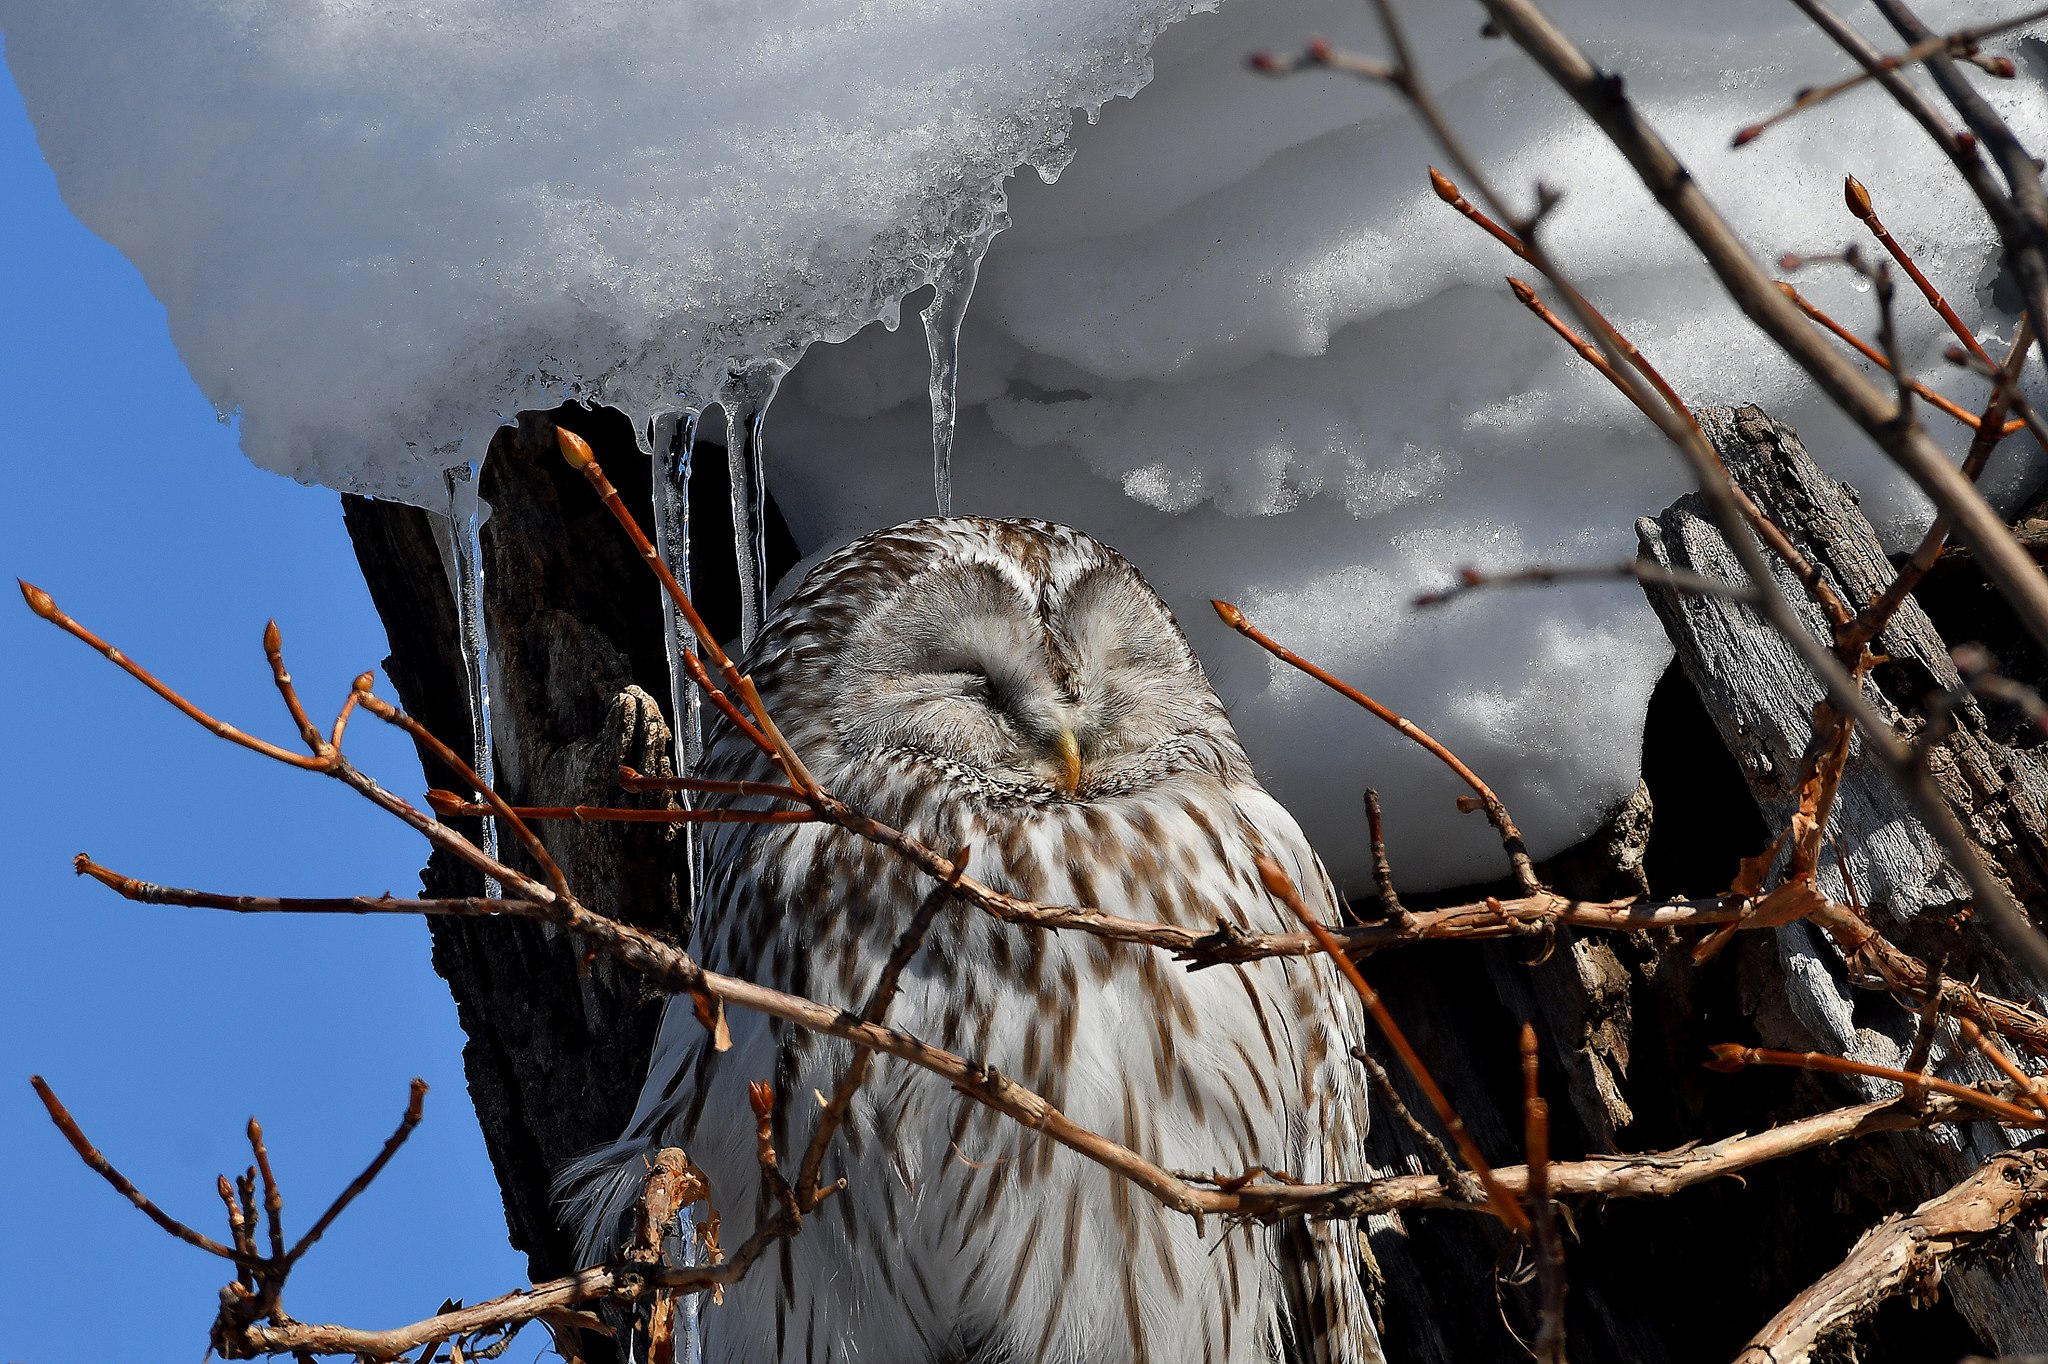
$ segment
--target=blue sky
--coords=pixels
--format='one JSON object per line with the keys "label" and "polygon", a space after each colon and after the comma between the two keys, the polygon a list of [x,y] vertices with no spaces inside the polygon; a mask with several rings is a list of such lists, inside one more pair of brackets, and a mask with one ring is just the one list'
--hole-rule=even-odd
{"label": "blue sky", "polygon": [[[445,1296],[477,1300],[522,1282],[460,1071],[460,1033],[419,922],[234,917],[195,909],[135,907],[70,872],[76,851],[153,882],[249,893],[322,894],[413,889],[424,846],[335,784],[286,769],[207,736],[86,649],[30,615],[9,587],[0,607],[0,841],[8,877],[0,915],[0,1362],[38,1364],[200,1360],[224,1266],[156,1230],[75,1159],[42,1113],[27,1076],[46,1075],[103,1150],[176,1216],[221,1235],[214,1176],[247,1165],[241,1126],[253,1112],[265,1121],[292,1222],[302,1228],[374,1152],[400,1114],[409,1077],[428,1080],[427,1118],[405,1151],[303,1263],[286,1303],[297,1317],[385,1327],[432,1312]],[[14,384],[0,515],[0,571],[43,585],[65,608],[220,716],[281,742],[291,739],[259,649],[263,622],[274,614],[309,706],[326,712],[387,647],[350,553],[335,496],[254,469],[187,375],[168,338],[163,312],[130,265],[66,211],[9,78],[0,83],[0,371]],[[412,752],[373,720],[351,727],[355,760],[403,791],[423,786]],[[508,1358],[532,1359],[543,1342],[537,1331]]]}

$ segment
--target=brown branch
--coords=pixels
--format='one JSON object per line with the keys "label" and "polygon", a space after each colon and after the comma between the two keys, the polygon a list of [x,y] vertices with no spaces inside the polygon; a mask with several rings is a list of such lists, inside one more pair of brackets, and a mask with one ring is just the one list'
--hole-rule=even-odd
{"label": "brown branch", "polygon": [[[1977,43],[2048,16],[2048,6],[1995,24],[1966,28],[1915,43],[1900,53],[1877,58],[1873,67],[1823,86],[1799,90],[1789,105],[1766,118],[1736,131],[1730,145],[1737,148],[1747,145],[1769,129],[1807,110],[1887,73],[1893,73],[1940,54],[1973,59]],[[1999,58],[1979,63],[1981,69],[2001,78],[2010,78],[2017,72],[2009,59]]]}
{"label": "brown branch", "polygon": [[1368,787],[1364,795],[1374,880],[1386,917],[1400,927],[1412,929],[1417,922],[1400,900],[1395,885],[1384,839],[1381,808],[1377,792]]}
{"label": "brown branch", "polygon": [[[900,988],[901,975],[921,949],[940,912],[958,896],[959,875],[952,882],[935,885],[898,938],[873,987],[860,1015],[863,1022],[883,1024]],[[827,1149],[871,1067],[873,1052],[857,1048],[823,1107],[799,1169],[795,1199],[806,1212],[821,1201],[820,1178]],[[963,846],[951,860],[963,875],[972,850]]]}
{"label": "brown branch", "polygon": [[[1686,169],[1626,98],[1620,78],[1599,69],[1529,0],[1480,0],[1495,27],[1529,54],[1561,90],[1584,110],[1630,164],[1674,222],[1687,235],[1732,299],[1926,494],[1938,509],[1953,516],[1957,535],[1972,551],[2035,641],[2048,648],[2048,580],[1997,514],[1917,423],[1899,423],[1895,406],[1814,332],[1800,313],[1771,282]],[[1866,701],[1859,686],[1825,649],[1813,650],[1789,609],[1781,610],[1766,597],[1765,614],[1793,646],[1843,714],[1854,717],[1868,752],[1891,774],[1969,885],[1981,914],[1994,925],[2012,950],[2036,971],[2048,975],[2048,941],[2031,925],[1944,801],[1916,757]],[[2048,266],[2039,281],[2027,280],[2038,333],[2043,307],[2048,307]],[[1737,535],[1730,543],[1754,581],[1761,577]],[[1711,507],[1725,498],[1703,483]],[[1796,0],[1808,12],[1817,0]],[[1434,127],[1442,117],[1430,106]],[[1732,521],[1717,508],[1716,521]],[[2007,241],[2015,252],[2027,244]]]}
{"label": "brown branch", "polygon": [[507,822],[520,844],[538,865],[555,895],[568,899],[570,893],[565,876],[538,837],[513,808],[474,772],[471,766],[417,720],[373,693],[362,692],[361,706],[380,719],[403,730],[484,798],[490,811]]}
{"label": "brown branch", "polygon": [[1303,901],[1297,887],[1277,861],[1262,853],[1255,862],[1266,891],[1282,902],[1309,931],[1357,995],[1451,1137],[1459,1153],[1486,1193],[1488,1208],[1517,1235],[1528,1236],[1532,1228],[1527,1217],[1502,1188],[1463,1121],[1379,997],[1338,943]]}
{"label": "brown branch", "polygon": [[278,1272],[281,1278],[322,1235],[347,1206],[370,1185],[409,1137],[422,1118],[424,1097],[428,1089],[424,1080],[416,1077],[410,1083],[408,1104],[397,1127],[374,1158],[338,1196],[284,1256]]}
{"label": "brown branch", "polygon": [[1540,1094],[1537,1042],[1534,1026],[1524,1023],[1519,1042],[1524,1082],[1524,1120],[1528,1178],[1526,1198],[1532,1218],[1532,1242],[1536,1255],[1540,1306],[1538,1331],[1532,1352],[1540,1364],[1566,1364],[1565,1339],[1565,1272],[1562,1240],[1558,1232],[1549,1179],[1549,1107]]}
{"label": "brown branch", "polygon": [[791,786],[765,782],[724,780],[695,777],[653,777],[644,775],[629,766],[621,766],[619,773],[619,782],[622,789],[635,793],[668,792],[688,792],[708,794],[722,794],[745,797],[758,796],[801,802],[805,799],[804,793]]}
{"label": "brown branch", "polygon": [[1908,275],[1930,305],[1943,319],[1960,342],[1988,366],[1992,362],[1972,331],[1935,285],[1927,277],[1907,250],[1890,233],[1876,213],[1867,188],[1853,175],[1847,175],[1844,182],[1844,199],[1849,210],[1866,228]]}
{"label": "brown branch", "polygon": [[1825,1339],[1846,1331],[1873,1314],[1884,1300],[1905,1289],[1931,1290],[1939,1280],[1942,1262],[1960,1250],[1995,1236],[2017,1223],[2037,1217],[2048,1200],[2048,1151],[1998,1154],[1964,1181],[1903,1217],[1890,1217],[1862,1236],[1842,1262],[1798,1296],[1757,1334],[1737,1357],[1737,1364],[1797,1364],[1810,1359]]}
{"label": "brown branch", "polygon": [[246,1267],[250,1257],[237,1250],[225,1246],[168,1215],[121,1173],[86,1137],[68,1110],[41,1076],[33,1075],[30,1082],[53,1122],[82,1161],[161,1228],[178,1240]]}
{"label": "brown branch", "polygon": [[1439,606],[1475,591],[1497,587],[1548,586],[1563,582],[1624,580],[1664,587],[1681,594],[1714,597],[1754,604],[1759,599],[1755,588],[1704,575],[1670,569],[1644,557],[1611,564],[1581,565],[1538,565],[1499,574],[1470,567],[1458,568],[1455,582],[1449,587],[1419,594],[1410,601],[1418,610]]}
{"label": "brown branch", "polygon": [[[1790,282],[1777,281],[1777,287],[1806,316],[1816,322],[1894,379],[1899,377],[1892,360],[1882,351],[1864,340],[1802,295]],[[1942,394],[1907,376],[1903,381],[1907,388],[1935,408],[1973,430],[1979,430],[1979,418]],[[1999,429],[2000,436],[2020,428],[2022,423],[2015,421]],[[1790,263],[1800,258],[1786,258],[1780,263]]]}
{"label": "brown branch", "polygon": [[324,757],[329,746],[328,740],[312,724],[302,704],[282,656],[281,631],[273,618],[266,625],[263,637],[264,652],[271,667],[274,682],[287,709],[309,750],[315,757]]}
{"label": "brown branch", "polygon": [[282,1225],[283,1202],[280,1187],[274,1173],[260,1123],[252,1116],[247,1122],[246,1132],[262,1183],[272,1263],[284,1261],[286,1249]]}
{"label": "brown branch", "polygon": [[[1839,644],[1867,645],[1881,633],[1907,597],[1937,561],[1951,534],[1952,524],[1946,514],[1937,514],[1924,536],[1880,596],[1865,605],[1848,628],[1836,634]],[[2031,341],[2030,323],[2022,317],[2004,365],[2000,367],[1962,467],[1964,473],[1974,484],[1980,477],[1990,455],[2007,431],[2003,419]]]}
{"label": "brown branch", "polygon": [[[505,806],[510,812],[525,821],[569,821],[585,823],[722,824],[784,824],[818,822],[818,816],[810,810],[760,810],[719,807],[696,807],[681,809],[658,809],[577,805],[564,807]],[[453,792],[437,789],[427,791],[425,801],[437,816],[488,816],[498,813],[498,806],[465,801]]]}
{"label": "brown branch", "polygon": [[296,753],[255,737],[206,713],[113,646],[58,607],[47,592],[18,578],[17,583],[28,606],[36,614],[92,648],[200,726],[220,738],[289,765],[313,771],[326,771],[331,767],[332,755],[310,755]]}
{"label": "brown branch", "polygon": [[1934,1076],[1815,1052],[1797,1053],[1748,1047],[1735,1044],[1717,1044],[1711,1048],[1714,1059],[1707,1064],[1712,1070],[1731,1071],[1754,1065],[1781,1067],[1828,1073],[1854,1075],[1888,1080],[1902,1085],[1908,1091],[1921,1088],[1931,1089],[1979,1109],[1997,1120],[2021,1127],[2042,1126],[2048,1118],[1976,1089]]}
{"label": "brown branch", "polygon": [[1431,753],[1475,792],[1488,818],[1500,834],[1518,883],[1531,895],[1542,891],[1525,844],[1504,803],[1481,778],[1451,751],[1411,721],[1264,634],[1234,604],[1218,600],[1210,602],[1220,620],[1282,661],[1349,699]]}
{"label": "brown branch", "polygon": [[[556,433],[559,449],[569,464],[584,475],[657,578],[695,635],[703,655],[713,660],[734,693],[740,690],[741,677],[689,598],[604,473],[587,441],[574,433],[557,426]],[[719,712],[764,753],[775,754],[767,738],[735,704],[730,695],[714,683],[695,650],[682,650],[679,657],[691,682],[705,694]]]}

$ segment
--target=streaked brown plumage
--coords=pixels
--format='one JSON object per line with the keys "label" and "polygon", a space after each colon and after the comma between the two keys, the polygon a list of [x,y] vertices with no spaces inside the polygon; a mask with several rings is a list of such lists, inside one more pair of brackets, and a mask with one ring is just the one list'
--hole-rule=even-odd
{"label": "streaked brown plumage", "polygon": [[[773,614],[746,666],[790,742],[834,794],[940,848],[970,847],[977,876],[1017,895],[1191,926],[1293,927],[1253,870],[1260,851],[1279,859],[1325,918],[1340,906],[1296,823],[1261,787],[1171,613],[1122,557],[1080,532],[1046,523],[962,517],[913,522],[864,538],[822,562]],[[1199,1227],[1071,1152],[954,1094],[931,1076],[883,1059],[856,1102],[829,1170],[850,1183],[799,1236],[702,1316],[707,1361],[1067,1361],[1097,1364],[1379,1359],[1350,1225]],[[1329,987],[1327,963],[1278,960],[1190,972],[1151,949],[1016,928],[960,906],[946,913],[907,972],[891,1023],[1019,1078],[1072,1116],[1171,1168],[1230,1171],[1262,1166],[1312,1180],[1361,1170],[1366,1101],[1349,1049],[1361,1036],[1355,1000]],[[707,966],[856,1008],[930,885],[895,855],[829,826],[743,826],[712,830],[696,949]],[[645,1150],[681,1144],[713,1178],[730,1239],[760,1210],[746,1082],[770,1078],[784,1098],[778,1145],[797,1151],[846,1057],[844,1045],[752,1017],[732,1017],[732,1049],[712,1050],[686,1002],[671,1008],[627,1135],[567,1174],[575,1218],[593,1255],[611,1244]],[[759,753],[730,733],[713,742],[707,776],[774,779]]]}

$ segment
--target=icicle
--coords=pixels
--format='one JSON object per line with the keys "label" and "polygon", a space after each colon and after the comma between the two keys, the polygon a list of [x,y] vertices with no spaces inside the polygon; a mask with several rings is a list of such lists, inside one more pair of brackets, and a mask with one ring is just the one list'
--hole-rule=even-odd
{"label": "icicle", "polygon": [[[484,577],[480,538],[482,519],[478,496],[480,464],[468,463],[446,469],[444,476],[449,495],[448,524],[461,649],[464,656],[473,739],[472,766],[485,787],[496,782],[489,685],[490,662],[488,632],[484,615]],[[482,819],[481,849],[494,859],[499,853],[495,820]],[[484,894],[494,898],[501,892],[498,882],[486,877]]]}
{"label": "icicle", "polygon": [[739,586],[741,652],[751,649],[763,619],[767,591],[764,512],[763,427],[766,412],[775,395],[785,367],[766,362],[732,374],[730,386],[720,395],[719,404],[725,414],[727,458]]}
{"label": "icicle", "polygon": [[[691,591],[689,495],[692,453],[700,414],[696,408],[658,415],[651,424],[650,435],[655,539],[658,552],[687,595]],[[671,695],[671,724],[674,735],[674,764],[677,774],[693,773],[701,757],[701,698],[696,688],[689,683],[681,655],[696,652],[697,645],[690,628],[664,590],[662,594]]]}
{"label": "icicle", "polygon": [[956,241],[934,284],[934,296],[921,314],[926,335],[930,360],[928,389],[932,416],[934,489],[939,515],[952,514],[951,454],[955,436],[959,337],[980,266],[994,237],[1008,225],[1007,214],[998,211],[985,227]]}

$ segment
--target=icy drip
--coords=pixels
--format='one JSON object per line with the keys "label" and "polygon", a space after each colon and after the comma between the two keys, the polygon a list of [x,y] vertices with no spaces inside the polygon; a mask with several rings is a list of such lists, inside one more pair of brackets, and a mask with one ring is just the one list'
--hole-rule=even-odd
{"label": "icy drip", "polygon": [[783,366],[759,365],[733,375],[730,387],[720,396],[719,404],[725,416],[727,457],[739,592],[740,646],[743,653],[752,647],[764,617],[766,600],[765,491],[763,464],[765,416],[784,372]]}
{"label": "icy drip", "polygon": [[939,515],[952,513],[952,482],[951,457],[955,434],[959,337],[982,262],[993,239],[1008,223],[1007,216],[999,214],[983,229],[956,242],[934,283],[934,297],[921,313],[927,340],[930,363],[928,388],[932,417],[934,491]]}
{"label": "icy drip", "polygon": [[[489,686],[489,640],[484,615],[484,579],[480,535],[482,520],[477,489],[481,465],[471,463],[451,467],[443,473],[449,497],[448,517],[461,651],[464,657],[473,741],[472,768],[486,789],[495,784],[495,770]],[[481,844],[484,853],[495,859],[499,851],[494,819],[483,818]],[[485,877],[485,896],[495,898],[501,890],[494,878]]]}
{"label": "icy drip", "polygon": [[[700,416],[696,408],[660,415],[651,423],[650,438],[656,550],[686,594],[691,593],[689,497],[692,453]],[[701,695],[689,681],[683,655],[696,653],[697,646],[691,628],[665,590],[662,595],[669,672],[675,772],[683,776],[695,771],[702,754]]]}

